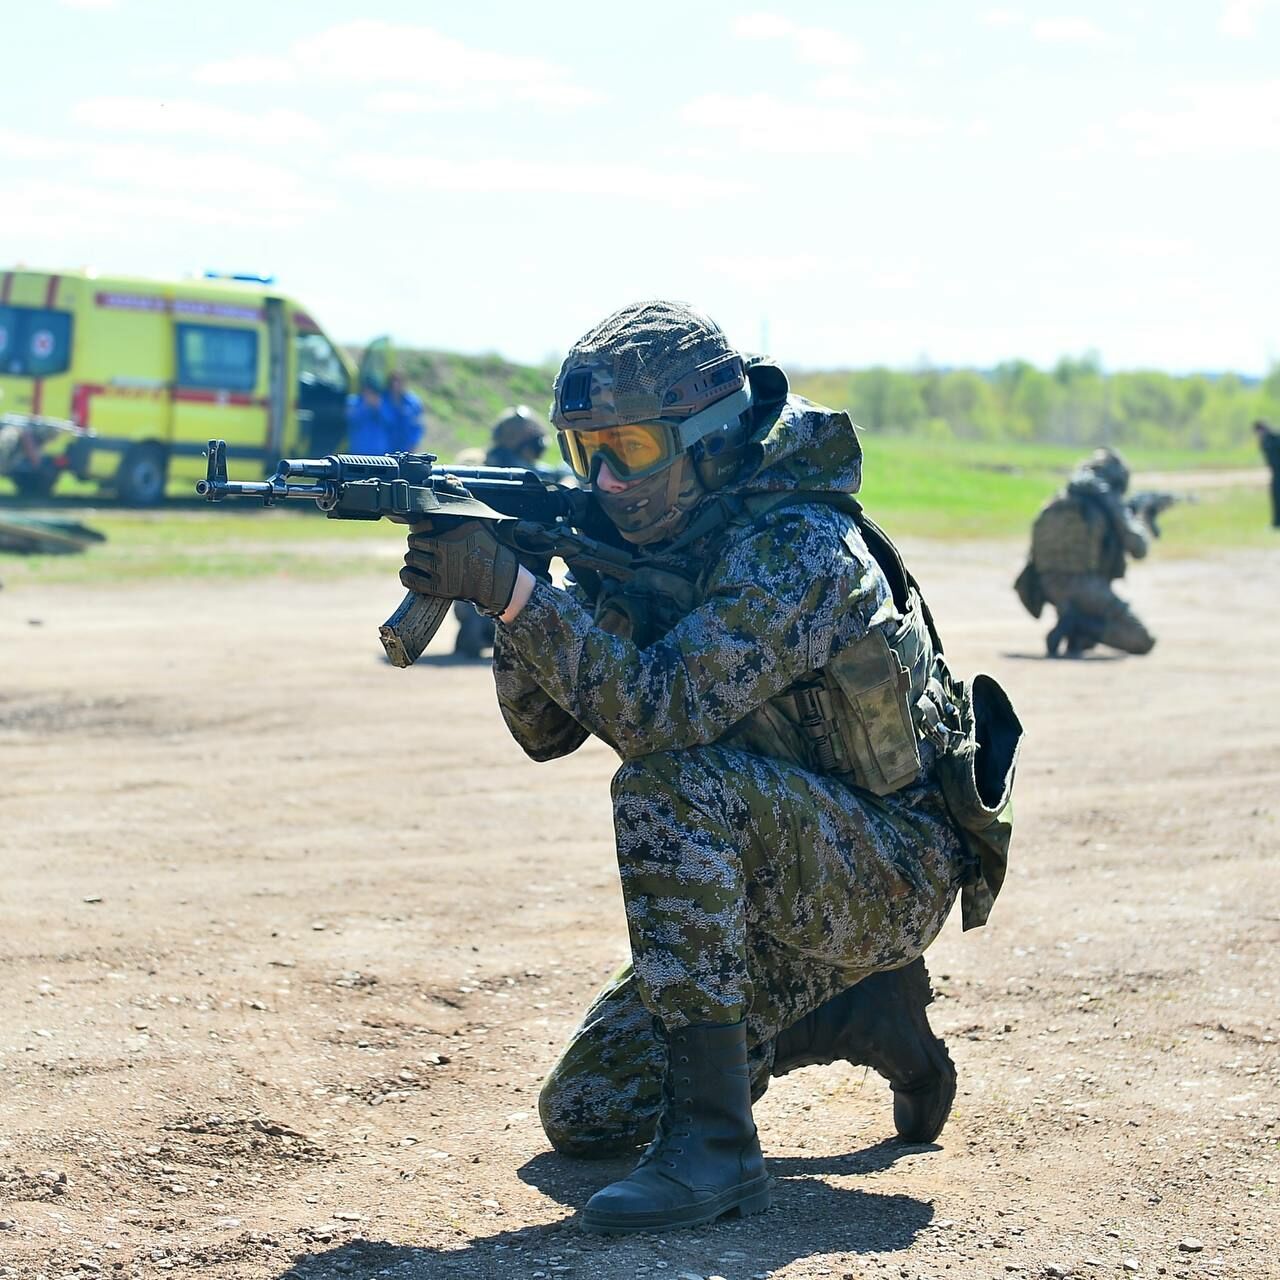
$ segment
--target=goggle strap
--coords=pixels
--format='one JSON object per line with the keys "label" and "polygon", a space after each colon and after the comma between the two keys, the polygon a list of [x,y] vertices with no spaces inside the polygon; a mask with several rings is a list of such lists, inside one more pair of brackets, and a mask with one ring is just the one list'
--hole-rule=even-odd
{"label": "goggle strap", "polygon": [[682,453],[713,432],[730,424],[750,408],[752,401],[750,386],[748,381],[737,391],[677,424],[673,424]]}

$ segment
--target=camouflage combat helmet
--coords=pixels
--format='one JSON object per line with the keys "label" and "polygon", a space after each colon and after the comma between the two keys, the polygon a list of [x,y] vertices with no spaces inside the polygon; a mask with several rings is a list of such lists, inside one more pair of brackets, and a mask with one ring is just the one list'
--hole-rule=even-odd
{"label": "camouflage combat helmet", "polygon": [[[628,541],[641,545],[673,537],[705,494],[725,484],[738,469],[749,432],[750,387],[742,358],[713,321],[685,303],[657,300],[629,305],[607,317],[574,344],[556,377],[551,415],[565,459],[582,481],[592,484],[602,509]],[[627,486],[621,492],[609,493],[597,483],[602,466]]]}
{"label": "camouflage combat helmet", "polygon": [[537,418],[528,405],[520,404],[507,407],[493,426],[491,436],[494,445],[513,450],[534,442],[541,442],[547,434],[545,424]]}
{"label": "camouflage combat helmet", "polygon": [[1091,473],[1118,494],[1123,494],[1129,485],[1130,471],[1119,453],[1108,447],[1099,447],[1082,466],[1081,470]]}

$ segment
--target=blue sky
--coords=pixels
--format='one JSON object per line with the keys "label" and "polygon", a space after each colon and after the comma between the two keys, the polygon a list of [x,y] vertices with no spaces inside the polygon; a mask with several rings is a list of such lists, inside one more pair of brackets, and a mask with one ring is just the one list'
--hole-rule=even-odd
{"label": "blue sky", "polygon": [[1280,357],[1280,0],[1195,0],[963,4],[957,0],[768,4],[651,0],[640,3],[371,3],[114,0],[10,0],[5,12],[6,69],[0,88],[0,265],[96,266],[100,271],[171,277],[210,269],[270,271],[340,339],[358,342],[386,331],[403,343],[543,360],[620,304],[649,295],[687,298],[714,316],[740,347],[769,350],[791,366],[975,364],[1097,350],[1109,368],[1264,370]]}

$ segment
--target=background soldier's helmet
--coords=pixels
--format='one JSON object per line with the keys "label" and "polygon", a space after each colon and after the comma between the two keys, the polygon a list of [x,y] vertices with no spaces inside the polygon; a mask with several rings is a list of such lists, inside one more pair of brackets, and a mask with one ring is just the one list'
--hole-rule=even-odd
{"label": "background soldier's helmet", "polygon": [[547,433],[546,427],[526,404],[507,407],[492,428],[491,436],[493,445],[517,451],[527,444],[544,441]]}
{"label": "background soldier's helmet", "polygon": [[1129,468],[1117,452],[1107,447],[1099,447],[1094,452],[1083,466],[1082,470],[1092,473],[1116,493],[1122,495],[1127,489],[1130,478]]}
{"label": "background soldier's helmet", "polygon": [[566,460],[581,480],[594,484],[605,461],[618,478],[630,481],[625,492],[609,495],[596,486],[596,500],[627,541],[643,545],[675,536],[705,493],[724,485],[738,471],[750,431],[751,392],[742,358],[713,321],[685,303],[657,300],[628,305],[607,318],[574,343],[557,376],[551,415]]}

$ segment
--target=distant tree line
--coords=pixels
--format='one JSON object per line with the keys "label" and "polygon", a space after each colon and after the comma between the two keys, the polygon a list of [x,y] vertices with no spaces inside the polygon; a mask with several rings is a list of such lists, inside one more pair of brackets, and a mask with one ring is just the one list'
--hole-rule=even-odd
{"label": "distant tree line", "polygon": [[1249,439],[1249,425],[1258,417],[1280,422],[1280,364],[1262,381],[1248,381],[1235,374],[1178,376],[1150,371],[1104,373],[1096,357],[1064,358],[1049,372],[1022,361],[1005,362],[988,371],[924,369],[904,372],[883,367],[795,376],[796,389],[816,400],[847,409],[856,422],[867,429],[939,439],[1019,440],[1091,445],[1105,441],[1116,445],[1222,451],[1237,448]]}
{"label": "distant tree line", "polygon": [[[1260,416],[1280,425],[1280,364],[1263,380],[1247,380],[1233,374],[1177,376],[1158,372],[1103,373],[1096,356],[1063,359],[1049,372],[1022,361],[1009,361],[987,371],[925,368],[907,372],[883,367],[793,374],[797,391],[819,402],[848,410],[855,421],[869,430],[936,440],[1029,441],[1084,446],[1107,442],[1120,446],[1250,454],[1257,453],[1249,425]],[[395,359],[426,402],[429,446],[447,456],[458,448],[485,444],[492,424],[505,405],[525,402],[541,414],[547,406],[555,370],[517,364],[493,355],[470,355],[401,348]]]}

